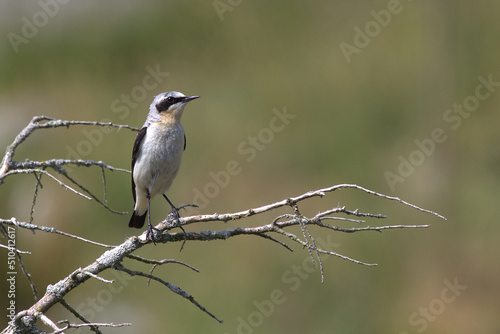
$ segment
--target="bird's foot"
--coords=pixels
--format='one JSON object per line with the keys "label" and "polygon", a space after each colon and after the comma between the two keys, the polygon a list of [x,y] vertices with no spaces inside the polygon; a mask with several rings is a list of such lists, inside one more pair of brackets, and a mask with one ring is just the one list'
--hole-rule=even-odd
{"label": "bird's foot", "polygon": [[181,252],[186,242],[186,232],[182,226],[180,219],[179,209],[180,210],[181,209],[189,206],[194,207],[199,207],[198,205],[194,204],[185,204],[178,207],[171,205],[172,210],[169,214],[167,218],[167,229],[169,229],[177,227],[181,229],[184,234],[184,241],[181,246],[180,250]]}
{"label": "bird's foot", "polygon": [[154,241],[158,240],[157,235],[157,234],[161,234],[161,231],[150,224],[148,224],[148,226],[146,234],[146,240],[148,240],[152,241],[155,246],[156,244],[156,242]]}
{"label": "bird's foot", "polygon": [[198,205],[194,204],[185,204],[178,207],[176,207],[172,206],[172,209],[168,216],[167,222],[168,221],[169,228],[180,227],[181,222],[180,221],[181,216],[180,218],[179,210],[186,207],[199,207]]}

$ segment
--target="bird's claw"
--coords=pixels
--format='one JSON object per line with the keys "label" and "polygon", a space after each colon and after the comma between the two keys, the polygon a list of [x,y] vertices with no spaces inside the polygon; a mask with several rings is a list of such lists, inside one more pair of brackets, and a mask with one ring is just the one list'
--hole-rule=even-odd
{"label": "bird's claw", "polygon": [[192,206],[192,207],[196,208],[199,206],[195,204],[183,204],[183,205],[176,207],[173,206],[172,209],[168,215],[173,217],[171,221],[172,225],[178,225],[182,222],[180,222],[181,215],[179,214],[179,210],[184,208],[188,206]]}
{"label": "bird's claw", "polygon": [[155,246],[156,244],[156,240],[158,240],[156,233],[161,234],[161,231],[151,225],[149,225],[147,229],[146,236],[146,240],[148,240],[152,241]]}
{"label": "bird's claw", "polygon": [[198,207],[198,205],[194,204],[185,204],[178,207],[173,207],[172,205],[172,209],[170,213],[169,212],[169,216],[172,219],[168,219],[169,224],[168,224],[170,228],[177,227],[181,227],[180,217],[179,210],[180,210],[186,207]]}

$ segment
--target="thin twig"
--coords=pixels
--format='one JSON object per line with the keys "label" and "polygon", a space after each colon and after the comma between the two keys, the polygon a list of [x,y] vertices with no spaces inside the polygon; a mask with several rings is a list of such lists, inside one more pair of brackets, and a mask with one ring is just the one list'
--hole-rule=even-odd
{"label": "thin twig", "polygon": [[21,174],[38,173],[42,173],[48,176],[54,180],[60,185],[67,189],[72,191],[78,195],[82,196],[83,197],[88,200],[91,200],[92,198],[74,189],[58,179],[51,174],[44,170],[38,169],[25,169],[21,170],[17,169],[4,174],[4,177],[15,174]]}
{"label": "thin twig", "polygon": [[75,235],[58,230],[52,227],[47,227],[25,222],[18,222],[14,217],[10,219],[0,219],[0,223],[3,224],[14,226],[27,229],[34,231],[35,230],[39,230],[48,233],[53,233],[76,239],[82,241],[92,244],[107,248],[112,248],[116,246],[101,243],[94,241]]}
{"label": "thin twig", "polygon": [[54,322],[44,314],[42,313],[37,316],[42,320],[42,322],[45,324],[55,330],[55,332],[59,331],[60,330]]}
{"label": "thin twig", "polygon": [[370,227],[370,226],[358,228],[342,228],[340,227],[327,224],[321,222],[321,220],[316,220],[318,221],[314,221],[314,224],[319,226],[337,231],[348,233],[352,233],[362,231],[373,231],[382,232],[382,230],[389,229],[415,228],[427,228],[431,226],[429,225],[395,225],[375,227]]}
{"label": "thin twig", "polygon": [[[7,147],[6,152],[0,166],[0,184],[3,183],[8,171],[13,168],[13,157],[14,157],[16,148],[23,142],[35,131],[39,129],[45,129],[61,127],[67,127],[75,125],[86,125],[110,127],[114,127],[119,129],[124,128],[136,131],[140,129],[126,125],[120,125],[108,122],[109,123],[90,121],[78,121],[58,120],[45,116],[35,116],[25,128],[19,133],[11,144]],[[33,167],[25,167],[28,168],[35,168]],[[61,167],[61,164],[57,165]]]}
{"label": "thin twig", "polygon": [[[157,266],[169,263],[173,263],[182,265],[191,269],[194,271],[199,273],[199,270],[192,266],[185,263],[184,262],[172,259],[165,259],[163,260],[159,260],[161,261],[154,260],[153,265],[150,271],[151,276],[152,275],[154,270]],[[147,284],[150,285],[150,278],[148,278]]]}
{"label": "thin twig", "polygon": [[[15,245],[15,239],[13,239],[14,241],[14,245],[9,245],[9,246],[1,244],[0,243],[0,247],[5,248],[11,251],[15,252],[15,256],[17,257],[19,265],[24,275],[27,279],[29,283],[35,300],[37,300],[37,290],[35,285],[31,278],[31,275],[27,270],[22,259],[21,253],[22,254],[30,254],[31,256],[31,252],[27,251],[22,251],[16,248]],[[9,234],[7,230],[5,225],[0,222],[0,230],[2,234],[4,237],[9,238]]]}
{"label": "thin twig", "polygon": [[90,330],[98,334],[102,334],[98,327],[93,324],[82,315],[64,300],[65,299],[59,298],[59,303],[65,307],[68,310],[76,317],[82,321],[88,326]]}
{"label": "thin twig", "polygon": [[[92,328],[105,327],[111,327],[115,328],[127,326],[131,326],[133,324],[129,323],[114,324],[112,323],[90,323],[76,324],[72,324],[68,321],[66,320],[62,320],[57,323],[61,324],[65,324],[65,327],[51,333],[52,334],[56,334],[61,333],[66,330],[72,328],[77,328],[89,326],[92,331]],[[101,333],[99,330],[95,332],[97,333]]]}
{"label": "thin twig", "polygon": [[27,279],[32,291],[32,292],[35,302],[38,298],[38,293],[35,285],[31,277],[31,275],[27,270],[23,261],[20,253],[18,252],[17,251],[16,255],[18,259],[19,264],[24,275]]}
{"label": "thin twig", "polygon": [[158,260],[154,260],[152,269],[150,270],[150,274],[152,274],[154,269],[158,266],[161,265],[171,263],[179,264],[188,268],[194,271],[199,273],[199,270],[192,266],[188,264],[178,260],[172,259],[163,259],[163,260],[156,261]]}
{"label": "thin twig", "polygon": [[80,189],[84,191],[105,208],[111,212],[116,214],[125,215],[129,213],[127,212],[123,212],[117,211],[111,208],[105,203],[103,201],[99,200],[97,196],[96,196],[89,190],[75,180],[67,174],[67,172],[61,167],[58,171],[60,174],[64,176],[74,184],[78,186]]}
{"label": "thin twig", "polygon": [[103,187],[103,203],[107,203],[107,191],[106,180],[105,171],[103,167],[101,167]]}
{"label": "thin twig", "polygon": [[33,173],[36,179],[36,183],[34,193],[32,205],[30,211],[30,222],[33,222],[34,218],[33,216],[37,198],[38,194],[38,190],[39,188],[42,189],[43,187],[41,182],[42,174],[40,174],[40,177],[37,173]]}
{"label": "thin twig", "polygon": [[78,167],[88,167],[95,166],[107,169],[111,171],[116,171],[128,173],[132,173],[129,170],[112,166],[101,161],[86,160],[80,159],[51,159],[49,160],[39,161],[27,160],[22,162],[14,161],[11,162],[10,169],[36,169],[55,168],[59,168],[66,165],[74,165]]}
{"label": "thin twig", "polygon": [[3,248],[14,251],[14,252],[22,254],[31,254],[31,252],[27,251],[22,251],[14,247],[9,246],[1,244],[0,243],[0,247]]}
{"label": "thin twig", "polygon": [[293,249],[285,243],[267,234],[263,233],[258,233],[256,235],[261,237],[272,241],[279,244],[280,245],[284,247],[291,252],[293,252]]}
{"label": "thin twig", "polygon": [[[278,208],[290,205],[314,197],[321,197],[325,196],[327,192],[332,192],[336,190],[347,188],[354,188],[366,192],[375,196],[391,200],[397,201],[405,205],[425,213],[431,214],[445,220],[446,218],[432,211],[424,209],[400,199],[401,198],[384,195],[359,186],[354,184],[342,184],[318,190],[308,192],[296,197],[289,198],[270,204],[259,207],[233,213],[221,214],[198,215],[181,218],[181,225],[185,225],[202,222],[220,221],[227,222],[233,220],[243,219],[247,217],[277,209]],[[363,214],[356,211],[343,210],[347,214],[352,214],[358,216],[366,216],[378,218],[386,218],[382,215]],[[165,219],[162,223],[167,223]]]}
{"label": "thin twig", "polygon": [[[324,216],[337,213],[342,213],[359,217],[367,217],[372,218],[383,219],[387,218],[387,216],[380,214],[365,213],[359,212],[359,210],[358,209],[354,210],[349,210],[344,206],[342,207],[337,207],[330,210],[326,210],[320,213]],[[363,221],[353,220],[356,222],[365,222]]]}
{"label": "thin twig", "polygon": [[162,279],[153,275],[138,271],[131,270],[127,268],[120,264],[115,265],[115,269],[125,272],[132,276],[140,276],[152,279],[162,284],[168,288],[173,292],[179,295],[188,300],[197,307],[205,313],[220,323],[224,322],[210,312],[204,307],[200,304],[190,295],[177,286],[165,281]]}
{"label": "thin twig", "polygon": [[80,268],[79,268],[72,274],[81,273],[82,273],[90,276],[100,281],[111,284],[115,281],[113,280],[108,280],[103,278],[88,271],[85,271]]}

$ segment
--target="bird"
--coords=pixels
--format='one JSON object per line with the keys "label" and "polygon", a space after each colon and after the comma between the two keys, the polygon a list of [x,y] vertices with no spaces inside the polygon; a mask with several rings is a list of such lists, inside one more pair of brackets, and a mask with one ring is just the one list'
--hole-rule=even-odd
{"label": "bird", "polygon": [[193,204],[187,204],[177,207],[173,204],[165,194],[171,186],[179,170],[183,153],[186,147],[186,139],[185,132],[180,120],[187,102],[200,98],[196,95],[188,96],[176,91],[162,93],[156,96],[151,104],[146,121],[138,133],[133,146],[131,167],[132,171],[132,193],[134,201],[134,210],[129,222],[129,228],[142,228],[148,215],[148,224],[146,239],[155,242],[153,230],[158,230],[151,225],[150,208],[150,202],[157,195],[162,195],[170,205],[175,219],[180,219],[179,210],[184,206],[197,206]]}

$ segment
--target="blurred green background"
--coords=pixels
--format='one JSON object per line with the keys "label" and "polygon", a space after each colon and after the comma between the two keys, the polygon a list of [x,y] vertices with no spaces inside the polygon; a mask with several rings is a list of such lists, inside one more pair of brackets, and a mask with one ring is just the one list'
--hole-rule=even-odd
{"label": "blurred green background", "polygon": [[[154,272],[192,295],[203,305],[225,321],[221,325],[160,285],[106,271],[102,276],[117,281],[111,286],[93,279],[69,294],[66,300],[94,322],[133,323],[131,328],[103,329],[106,333],[467,333],[497,333],[500,329],[499,244],[500,96],[498,1],[315,1],[163,1],[10,1],[1,2],[0,99],[0,146],[6,147],[35,114],[64,119],[106,121],[140,127],[154,95],[172,90],[202,97],[188,105],[182,118],[188,140],[183,166],[168,195],[177,204],[192,202],[197,191],[210,193],[204,208],[190,213],[234,212],[340,183],[354,183],[413,203],[447,216],[448,221],[354,190],[344,190],[302,203],[301,211],[309,216],[337,205],[388,215],[385,221],[368,221],[364,225],[401,224],[432,224],[428,229],[343,234],[311,228],[316,239],[331,244],[336,252],[379,266],[362,266],[336,258],[324,260],[326,281],[321,285],[319,271],[309,273],[308,252],[293,243],[294,253],[261,238],[243,237],[209,243],[191,242],[179,253],[180,244],[149,246],[138,253],[149,258],[182,260],[199,269],[200,274],[171,263]],[[93,201],[87,201],[44,177],[34,213],[34,223],[114,245],[139,232],[127,228],[129,216],[114,215]],[[63,129],[36,131],[17,151],[14,159],[76,158],[102,160],[116,167],[128,168],[135,133],[128,130],[104,132],[99,128],[78,126]],[[33,253],[22,257],[39,291],[95,260],[104,249],[60,236],[18,230],[17,247]],[[28,221],[36,179],[31,174],[10,177],[0,187],[0,217]],[[131,212],[130,174],[107,171],[107,200],[112,209]],[[102,198],[101,172],[98,168],[73,168],[69,174]],[[188,226],[191,231],[266,224],[286,209],[240,222]],[[221,187],[208,189],[213,176],[235,159],[242,169]],[[29,307],[34,301],[25,277],[17,274],[17,310]],[[295,116],[277,132],[267,130],[277,110]],[[155,221],[164,218],[169,209],[162,199],[155,199],[152,210]],[[47,314],[54,320],[76,319],[59,305]],[[151,267],[125,259],[130,269],[148,271]],[[258,137],[258,148],[245,154],[252,146],[250,137]],[[441,131],[438,142],[430,140],[434,131]],[[388,183],[387,174],[400,176]],[[354,223],[339,222],[339,226],[352,227]],[[424,153],[415,141],[426,144]]]}

